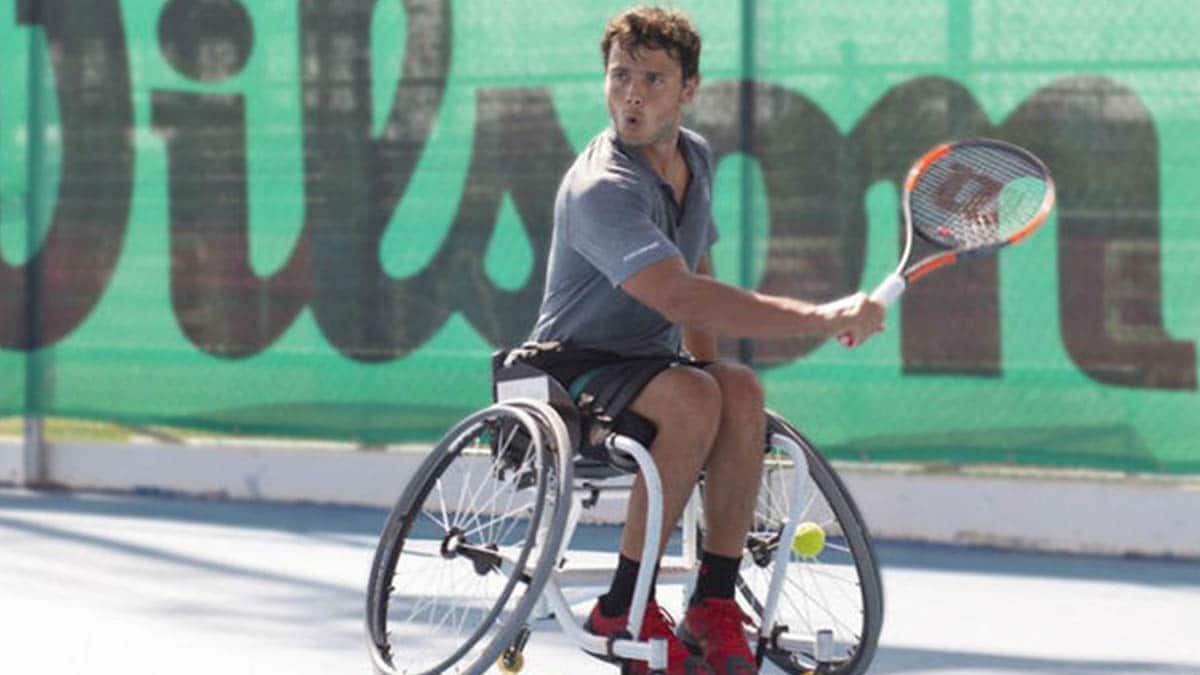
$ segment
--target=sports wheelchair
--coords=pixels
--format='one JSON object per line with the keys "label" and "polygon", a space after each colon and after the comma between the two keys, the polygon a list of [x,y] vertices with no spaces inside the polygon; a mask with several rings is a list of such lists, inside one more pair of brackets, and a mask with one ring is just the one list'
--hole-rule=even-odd
{"label": "sports wheelchair", "polygon": [[[660,547],[662,512],[661,483],[643,434],[590,421],[556,380],[524,362],[506,362],[501,351],[494,360],[494,404],[465,417],[442,437],[405,486],[381,533],[368,583],[366,613],[370,652],[376,672],[385,675],[503,672],[516,674],[524,665],[523,650],[538,620],[553,617],[564,633],[586,653],[618,663],[646,661],[652,673],[666,670],[665,640],[636,641],[655,567],[643,564],[636,583],[627,636],[614,640],[586,633],[563,589],[589,587],[588,604],[607,585],[612,569],[579,567],[569,547],[582,517],[604,492],[630,490],[632,471],[642,471],[647,484],[648,512],[642,560],[653,560]],[[768,409],[765,463],[753,526],[748,534],[737,585],[737,601],[749,619],[747,638],[765,672],[852,675],[865,672],[875,652],[883,614],[882,586],[870,537],[856,505],[832,466],[794,426]],[[702,476],[682,517],[681,554],[663,557],[659,581],[692,584],[704,529]]]}

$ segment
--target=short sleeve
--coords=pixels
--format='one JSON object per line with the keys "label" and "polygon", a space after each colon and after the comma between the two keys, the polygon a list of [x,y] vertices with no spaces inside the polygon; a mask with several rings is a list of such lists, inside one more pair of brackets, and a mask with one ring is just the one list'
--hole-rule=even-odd
{"label": "short sleeve", "polygon": [[673,257],[682,257],[678,247],[652,222],[649,196],[633,181],[607,175],[603,180],[596,181],[568,198],[566,229],[567,243],[606,277],[613,286],[617,286],[648,265]]}
{"label": "short sleeve", "polygon": [[[712,185],[715,179],[716,162],[715,155],[709,142],[698,134],[689,133],[688,137],[693,140],[698,150],[698,156],[703,165],[701,169],[703,173],[705,182],[710,214],[711,214]],[[711,216],[706,224],[701,246],[701,252],[707,252],[719,241],[719,233],[713,218]]]}
{"label": "short sleeve", "polygon": [[705,232],[705,239],[702,247],[702,251],[707,252],[719,241],[719,232],[713,219],[709,217]]}

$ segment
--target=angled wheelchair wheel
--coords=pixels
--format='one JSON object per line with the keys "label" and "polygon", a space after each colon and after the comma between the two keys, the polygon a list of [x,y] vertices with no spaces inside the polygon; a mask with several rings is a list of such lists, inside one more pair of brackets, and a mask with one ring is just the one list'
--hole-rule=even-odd
{"label": "angled wheelchair wheel", "polygon": [[[794,674],[818,672],[840,675],[855,675],[865,672],[874,655],[882,622],[883,597],[878,565],[867,529],[853,499],[830,464],[797,429],[780,417],[768,411],[768,437],[781,437],[783,442],[770,442],[756,512],[738,582],[738,599],[745,612],[760,624],[770,608],[772,583],[778,588],[764,658],[785,672]],[[810,481],[801,481],[799,489],[792,479],[794,465],[807,466]],[[786,561],[783,573],[775,577],[781,560]],[[803,462],[797,462],[792,452],[803,452]],[[793,501],[802,500],[792,517]],[[784,527],[794,517],[793,528]]]}
{"label": "angled wheelchair wheel", "polygon": [[523,400],[493,405],[466,418],[444,436],[414,474],[391,513],[380,539],[368,583],[367,625],[376,672],[390,674],[483,673],[520,633],[552,570],[570,506],[571,472],[569,437],[554,409],[540,402]]}

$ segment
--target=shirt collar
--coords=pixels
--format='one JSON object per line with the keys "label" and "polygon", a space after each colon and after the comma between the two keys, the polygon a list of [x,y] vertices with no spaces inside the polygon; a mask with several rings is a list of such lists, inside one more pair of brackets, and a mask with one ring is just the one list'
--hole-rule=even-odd
{"label": "shirt collar", "polygon": [[[635,149],[627,147],[619,138],[614,128],[610,125],[605,132],[605,136],[620,153],[628,158],[646,174],[658,181],[659,185],[669,187],[669,183],[656,171],[649,164],[645,157]],[[694,173],[693,167],[697,166],[695,151],[692,141],[681,127],[679,135],[679,143],[690,172]]]}

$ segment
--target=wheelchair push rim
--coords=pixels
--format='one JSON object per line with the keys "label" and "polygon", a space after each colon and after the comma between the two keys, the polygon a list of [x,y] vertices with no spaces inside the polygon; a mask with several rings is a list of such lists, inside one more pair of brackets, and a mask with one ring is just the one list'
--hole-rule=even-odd
{"label": "wheelchair push rim", "polygon": [[551,571],[569,507],[571,475],[565,428],[550,409],[534,400],[494,405],[466,418],[444,436],[415,473],[389,517],[376,552],[368,588],[367,615],[371,654],[378,673],[413,675],[420,673],[481,673],[490,668],[523,625]]}

